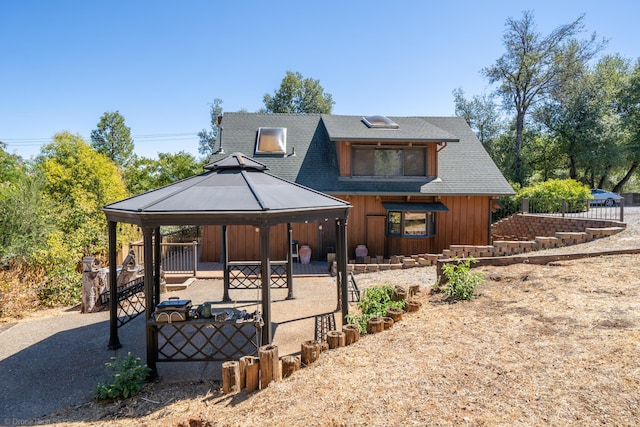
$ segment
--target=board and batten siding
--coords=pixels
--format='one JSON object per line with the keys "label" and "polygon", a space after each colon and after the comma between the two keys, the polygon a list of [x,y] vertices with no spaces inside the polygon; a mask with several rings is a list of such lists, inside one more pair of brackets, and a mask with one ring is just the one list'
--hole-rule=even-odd
{"label": "board and batten siding", "polygon": [[[437,200],[449,208],[448,212],[436,212],[436,236],[429,238],[406,238],[386,236],[386,220],[380,220],[387,215],[382,202],[407,202],[407,197],[353,196],[335,196],[352,204],[349,216],[347,230],[349,260],[355,258],[356,245],[374,242],[376,247],[383,247],[384,253],[374,253],[374,247],[368,255],[373,256],[409,255],[427,253],[440,253],[452,244],[485,245],[490,243],[489,209],[490,196],[442,196]],[[259,234],[253,226],[229,226],[229,249],[231,261],[260,260],[259,250],[260,246]],[[328,242],[322,240],[318,222],[292,224],[293,238],[301,245],[308,244],[312,250],[312,260],[317,260],[319,247],[321,251],[321,258],[325,259]],[[221,258],[221,226],[204,226],[201,250],[201,261],[219,262]],[[286,260],[288,247],[288,236],[286,223],[271,228],[270,237],[271,260]],[[435,197],[411,197],[409,202],[435,202]],[[323,227],[336,227],[332,221],[324,222]]]}
{"label": "board and batten siding", "polygon": [[[368,240],[367,233],[383,233],[385,240],[385,254],[369,253],[370,256],[382,255],[386,257],[393,255],[409,255],[425,253],[439,253],[453,244],[484,245],[489,244],[489,206],[490,198],[486,196],[440,196],[439,201],[449,208],[449,212],[436,212],[436,236],[429,238],[406,238],[386,236],[386,230],[367,230],[367,224],[373,224],[369,217],[387,215],[382,202],[407,202],[406,197],[354,196],[336,196],[350,203],[353,207],[350,211],[347,230],[349,258],[355,258],[355,247],[359,244],[365,244]],[[411,197],[409,202],[431,202],[436,201],[434,197]]]}
{"label": "board and batten siding", "polygon": [[[260,233],[253,226],[228,226],[229,261],[260,261]],[[200,262],[221,262],[221,244],[222,226],[203,226]],[[288,233],[286,224],[280,224],[270,228],[270,257],[271,261],[286,260],[288,252]],[[312,255],[314,260],[317,249],[318,235],[316,222],[292,224],[292,233],[293,239],[298,241],[299,245],[309,245],[312,250]]]}

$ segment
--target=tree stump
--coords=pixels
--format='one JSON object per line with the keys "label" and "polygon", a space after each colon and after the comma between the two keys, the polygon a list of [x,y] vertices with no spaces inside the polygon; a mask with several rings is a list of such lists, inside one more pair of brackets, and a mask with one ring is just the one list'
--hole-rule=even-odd
{"label": "tree stump", "polygon": [[421,302],[412,300],[408,300],[410,301],[406,301],[405,306],[407,312],[413,312],[418,311],[422,304]]}
{"label": "tree stump", "polygon": [[345,334],[345,345],[350,345],[360,340],[360,330],[358,326],[353,324],[347,324],[342,327],[342,329]]}
{"label": "tree stump", "polygon": [[227,361],[222,364],[222,374],[223,390],[224,394],[235,393],[239,392],[241,390],[240,385],[241,382],[240,377],[240,373],[239,362],[235,361]]}
{"label": "tree stump", "polygon": [[243,356],[240,360],[242,364],[243,360],[245,365],[246,387],[246,392],[251,393],[258,389],[259,383],[259,373],[260,369],[259,358],[254,356]]}
{"label": "tree stump", "polygon": [[406,300],[407,298],[407,290],[400,286],[396,286],[393,293],[391,297],[392,301],[399,301]]}
{"label": "tree stump", "polygon": [[301,348],[301,361],[303,365],[307,366],[314,362],[318,359],[321,352],[321,343],[316,340],[309,340],[302,343]]}
{"label": "tree stump", "polygon": [[378,333],[383,331],[384,329],[384,323],[381,317],[374,317],[367,320],[367,333],[370,334]]}
{"label": "tree stump", "polygon": [[402,320],[403,310],[398,308],[388,308],[386,314],[387,316],[393,318],[394,322],[398,322]]}
{"label": "tree stump", "polygon": [[346,338],[345,337],[345,333],[341,331],[329,331],[327,334],[327,340],[329,349],[334,349],[340,347],[344,347]]}
{"label": "tree stump", "polygon": [[384,317],[382,318],[383,322],[383,329],[386,330],[392,327],[394,323],[394,319],[390,317]]}
{"label": "tree stump", "polygon": [[278,347],[274,345],[266,345],[259,348],[260,378],[260,389],[264,389],[273,381],[279,380],[279,366]]}
{"label": "tree stump", "polygon": [[282,359],[282,378],[286,378],[292,375],[294,372],[299,370],[301,365],[301,361],[299,356],[284,356]]}

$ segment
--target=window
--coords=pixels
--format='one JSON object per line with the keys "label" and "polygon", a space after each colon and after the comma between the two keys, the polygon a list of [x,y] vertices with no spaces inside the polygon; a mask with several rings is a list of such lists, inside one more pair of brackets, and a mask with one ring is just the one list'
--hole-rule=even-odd
{"label": "window", "polygon": [[390,236],[412,238],[422,238],[435,236],[436,224],[435,218],[436,216],[435,212],[427,211],[388,211],[387,216],[387,235]]}
{"label": "window", "polygon": [[426,168],[427,161],[426,147],[404,147],[400,148],[388,147],[362,146],[353,146],[352,151],[352,176],[389,177],[426,176],[427,171]]}
{"label": "window", "polygon": [[383,129],[399,129],[399,125],[397,123],[385,116],[379,115],[375,115],[373,116],[362,117],[362,120],[365,125],[370,128]]}
{"label": "window", "polygon": [[258,130],[255,153],[258,154],[286,154],[286,146],[287,128],[278,128],[260,127]]}

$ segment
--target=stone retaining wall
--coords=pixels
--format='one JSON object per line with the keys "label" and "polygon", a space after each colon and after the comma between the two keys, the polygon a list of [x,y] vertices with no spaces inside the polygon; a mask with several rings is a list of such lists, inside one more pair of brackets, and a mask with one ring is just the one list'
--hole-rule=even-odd
{"label": "stone retaining wall", "polygon": [[[389,259],[365,257],[359,262],[350,259],[346,270],[355,274],[421,266],[436,265],[438,259],[461,258],[469,257],[480,258],[515,255],[543,249],[555,248],[583,243],[599,238],[611,236],[624,230],[627,224],[616,221],[554,217],[535,215],[517,214],[504,220],[497,230],[510,236],[511,239],[494,240],[492,245],[479,246],[475,245],[451,245],[449,249],[443,250],[442,254],[420,254],[408,256],[394,256]],[[335,261],[332,264],[332,274],[336,274],[337,267]]]}

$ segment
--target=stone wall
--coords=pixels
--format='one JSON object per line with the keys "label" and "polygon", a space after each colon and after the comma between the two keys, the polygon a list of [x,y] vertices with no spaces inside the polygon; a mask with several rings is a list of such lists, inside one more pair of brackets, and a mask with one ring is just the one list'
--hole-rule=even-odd
{"label": "stone wall", "polygon": [[550,216],[526,214],[515,214],[498,222],[492,226],[492,234],[493,240],[533,240],[537,237],[555,237],[556,232],[584,232],[588,228],[625,227],[625,224],[618,221],[595,219],[588,219]]}

